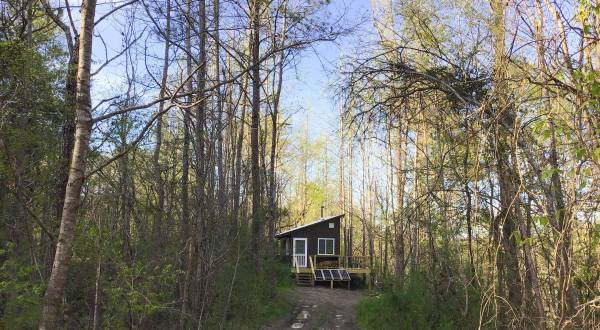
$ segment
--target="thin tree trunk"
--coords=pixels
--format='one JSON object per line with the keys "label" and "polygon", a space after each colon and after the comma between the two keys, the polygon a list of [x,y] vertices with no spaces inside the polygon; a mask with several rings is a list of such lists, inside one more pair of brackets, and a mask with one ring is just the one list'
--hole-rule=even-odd
{"label": "thin tree trunk", "polygon": [[93,319],[92,329],[94,330],[98,329],[99,317],[99,302],[100,288],[101,268],[101,264],[102,256],[103,255],[99,254],[97,259],[96,272],[95,291],[94,296]]}
{"label": "thin tree trunk", "polygon": [[[470,179],[468,171],[469,167],[470,145],[468,141],[465,144],[465,152],[463,160],[464,179],[464,187],[463,187],[466,199],[465,203],[466,207],[465,215],[467,227],[468,251],[469,254],[470,276],[473,277],[475,276],[474,258],[472,242],[472,200],[471,191],[469,187],[469,183]],[[468,119],[465,119],[464,124],[465,132],[469,137],[469,128]]]}
{"label": "thin tree trunk", "polygon": [[404,221],[402,218],[404,195],[404,184],[405,180],[404,175],[404,166],[405,152],[403,149],[405,144],[404,139],[402,117],[399,113],[397,122],[398,128],[397,132],[398,136],[396,152],[396,177],[397,183],[396,200],[395,231],[395,257],[395,264],[394,273],[396,277],[402,285],[405,275],[405,253],[404,236],[405,230]]}
{"label": "thin tree trunk", "polygon": [[[184,131],[182,157],[181,199],[182,210],[181,227],[181,241],[184,247],[187,247],[188,251],[187,257],[182,258],[182,266],[185,270],[185,274],[181,285],[182,289],[180,326],[181,330],[186,328],[186,324],[188,297],[191,267],[191,245],[190,241],[191,235],[190,225],[189,194],[189,166],[190,158],[189,154],[190,146],[190,126],[191,118],[189,108],[185,108],[183,121],[184,125]],[[188,93],[192,93],[193,87],[191,76],[192,74],[191,31],[192,14],[191,7],[191,0],[186,0],[185,22],[186,73],[189,78],[185,88]],[[192,103],[192,97],[191,95],[187,97],[187,104]]]}
{"label": "thin tree trunk", "polygon": [[[165,196],[164,183],[162,171],[162,167],[160,161],[160,156],[162,143],[163,115],[158,115],[156,127],[156,144],[153,155],[153,159],[154,175],[156,180],[155,185],[155,189],[157,193],[157,198],[156,213],[154,221],[154,232],[155,242],[162,246],[163,240],[162,229],[162,225],[164,214]],[[161,85],[159,93],[159,99],[163,98],[166,92],[167,84],[170,49],[171,23],[171,0],[166,0],[166,25],[164,35],[165,40],[164,49],[164,60],[163,65]],[[162,113],[164,109],[164,101],[160,101],[158,112]]]}
{"label": "thin tree trunk", "polygon": [[[270,157],[269,180],[269,211],[268,240],[271,244],[274,237],[275,227],[275,222],[277,214],[276,193],[276,179],[275,172],[277,156],[278,128],[278,115],[283,79],[283,74],[285,55],[285,51],[281,51],[279,62],[276,63],[277,71],[276,77],[273,79],[277,79],[277,84],[273,101],[273,109],[271,117],[271,140]],[[283,47],[285,40],[287,24],[287,12],[285,15],[281,34],[280,47]],[[284,12],[287,11],[287,0],[284,5]],[[276,47],[275,39],[274,41],[274,47]]]}
{"label": "thin tree trunk", "polygon": [[[553,199],[555,214],[550,214],[550,222],[554,229],[556,234],[556,261],[559,284],[559,297],[561,316],[561,323],[564,322],[575,314],[577,305],[577,298],[576,293],[571,281],[572,273],[570,255],[572,235],[568,211],[565,204],[558,160],[557,148],[556,125],[549,101],[549,93],[547,88],[542,88],[542,94],[544,101],[544,106],[550,116],[549,120],[550,132],[550,148],[549,163],[552,168],[550,195],[546,197]],[[536,0],[535,3],[538,15],[542,15],[536,19],[536,26],[535,33],[538,68],[548,75],[544,57],[545,55],[545,50],[543,42],[543,15],[540,0]],[[559,28],[560,34],[566,38],[566,35],[557,11],[554,4],[550,4],[547,0],[545,1],[554,18]],[[572,72],[572,65],[567,43],[562,41],[563,54],[567,67]]]}
{"label": "thin tree trunk", "polygon": [[[217,144],[216,149],[217,153],[216,157],[218,182],[217,195],[218,212],[219,216],[224,215],[226,204],[226,185],[223,155],[223,110],[224,96],[221,88],[217,87],[216,91],[217,117],[217,133]],[[213,35],[215,44],[214,49],[215,84],[218,86],[221,81],[221,77],[220,42],[220,0],[213,0],[213,12],[214,30]]]}
{"label": "thin tree trunk", "polygon": [[67,73],[65,89],[65,110],[63,111],[64,121],[62,127],[60,158],[57,176],[57,191],[55,205],[57,223],[61,220],[62,212],[64,205],[64,201],[66,189],[68,182],[69,168],[74,144],[75,124],[75,115],[74,110],[76,106],[77,80],[77,54],[71,54],[69,60],[67,67]]}
{"label": "thin tree trunk", "polygon": [[515,159],[510,157],[511,152],[509,135],[502,123],[505,122],[514,125],[514,111],[508,95],[508,88],[506,76],[507,58],[505,46],[504,0],[492,0],[491,5],[494,16],[491,29],[494,37],[494,52],[493,77],[494,93],[496,110],[494,114],[496,119],[494,143],[496,163],[496,169],[500,191],[500,212],[496,217],[497,222],[502,228],[502,234],[499,241],[504,251],[497,266],[504,268],[506,272],[505,280],[508,291],[508,301],[512,310],[521,310],[522,294],[522,288],[519,267],[518,251],[514,231],[519,229],[515,226],[516,217],[512,206],[514,201],[518,196],[515,188],[514,175],[511,164]]}
{"label": "thin tree trunk", "polygon": [[75,135],[75,141],[69,174],[68,184],[65,194],[65,201],[61,219],[61,225],[52,270],[45,295],[45,300],[39,328],[45,330],[57,329],[64,295],[67,276],[71,258],[74,239],[75,226],[80,205],[81,191],[85,178],[86,155],[88,151],[92,125],[90,85],[90,75],[94,21],[96,5],[96,0],[86,0],[82,3],[81,14],[81,26],[78,68],[78,74],[76,112],[77,121]]}
{"label": "thin tree trunk", "polygon": [[252,66],[251,70],[252,80],[252,96],[251,141],[251,167],[252,189],[252,232],[251,249],[257,270],[260,269],[259,261],[260,257],[260,241],[262,237],[262,221],[261,192],[262,188],[261,183],[261,176],[259,164],[259,136],[260,114],[260,86],[261,88],[259,55],[260,49],[260,24],[261,0],[253,0],[251,13],[252,25],[252,46],[251,50]]}
{"label": "thin tree trunk", "polygon": [[[76,118],[77,72],[78,68],[79,42],[77,38],[73,38],[73,33],[70,27],[65,24],[58,15],[54,13],[47,0],[43,0],[42,3],[47,14],[64,33],[69,55],[66,72],[64,96],[65,102],[62,112],[61,142],[56,181],[56,193],[54,203],[55,223],[52,223],[50,230],[53,230],[58,227],[61,220],[66,190],[68,182],[70,163],[74,145]],[[45,272],[48,273],[51,269],[55,251],[53,241],[44,239],[41,244],[44,245],[44,254]]]}
{"label": "thin tree trunk", "polygon": [[353,225],[354,211],[353,188],[354,188],[353,181],[353,138],[351,134],[348,139],[348,160],[349,164],[348,185],[348,192],[349,217],[348,240],[348,256],[352,257],[354,253],[353,248]]}
{"label": "thin tree trunk", "polygon": [[198,104],[195,115],[196,119],[195,128],[195,143],[196,159],[195,174],[196,184],[195,188],[196,194],[196,229],[194,234],[196,251],[196,264],[195,285],[197,289],[195,298],[197,317],[197,328],[201,330],[204,320],[204,314],[206,298],[206,269],[209,261],[208,256],[207,227],[208,229],[208,212],[206,211],[207,197],[205,189],[208,169],[208,157],[205,156],[207,142],[205,129],[206,121],[206,97],[205,90],[207,75],[207,53],[206,0],[199,0],[198,6],[199,61],[197,96]]}
{"label": "thin tree trunk", "polygon": [[241,241],[237,240],[237,249],[236,260],[232,277],[229,287],[229,288],[225,305],[223,312],[223,317],[220,324],[220,328],[223,329],[226,321],[229,310],[231,299],[237,276],[238,268],[241,254],[242,254],[240,250],[240,242]]}
{"label": "thin tree trunk", "polygon": [[[338,191],[340,203],[339,207],[342,214],[346,214],[347,209],[346,204],[345,175],[344,170],[346,166],[344,163],[345,159],[345,135],[343,131],[344,126],[343,117],[343,112],[340,108],[340,143],[338,163],[338,174],[339,178],[338,187]],[[344,256],[349,256],[348,249],[347,224],[348,223],[347,218],[343,223],[343,236],[344,248],[343,252]]]}
{"label": "thin tree trunk", "polygon": [[[233,209],[234,219],[233,228],[237,228],[239,224],[241,200],[241,195],[242,169],[243,145],[246,125],[245,121],[247,102],[248,97],[245,94],[242,101],[240,118],[239,123],[239,133],[237,137],[235,156],[234,181],[233,184]],[[246,74],[241,92],[240,93],[246,94],[248,82],[248,77]]]}

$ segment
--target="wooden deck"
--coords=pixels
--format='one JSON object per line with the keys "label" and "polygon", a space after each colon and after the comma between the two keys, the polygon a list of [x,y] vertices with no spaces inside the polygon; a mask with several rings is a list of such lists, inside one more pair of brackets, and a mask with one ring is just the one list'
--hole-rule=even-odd
{"label": "wooden deck", "polygon": [[[343,268],[345,269],[351,274],[370,274],[371,270],[368,268]],[[299,267],[297,268],[293,267],[291,268],[290,269],[291,273],[312,273],[312,272],[311,268],[307,267]],[[319,269],[321,268],[317,268],[315,269]]]}
{"label": "wooden deck", "polygon": [[[313,255],[309,257],[308,267],[300,267],[292,261],[292,266],[290,270],[295,277],[298,285],[305,285],[314,286],[315,278],[315,270],[320,269],[345,269],[350,275],[359,276],[364,278],[370,290],[371,288],[371,269],[366,266],[366,257],[358,256],[347,257],[343,256],[323,256]],[[334,282],[339,280],[330,280],[332,289]],[[323,259],[324,261],[320,263],[319,259]],[[348,288],[350,288],[350,281],[348,284]]]}

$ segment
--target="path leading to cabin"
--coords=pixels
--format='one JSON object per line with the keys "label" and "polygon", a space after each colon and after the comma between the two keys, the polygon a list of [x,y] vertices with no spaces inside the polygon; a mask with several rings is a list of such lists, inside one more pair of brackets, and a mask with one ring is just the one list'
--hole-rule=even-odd
{"label": "path leading to cabin", "polygon": [[293,307],[290,315],[271,324],[260,328],[264,330],[271,329],[328,329],[332,330],[339,329],[359,329],[356,319],[355,313],[355,307],[363,296],[365,291],[357,291],[342,289],[331,289],[327,287],[296,287],[293,296]]}

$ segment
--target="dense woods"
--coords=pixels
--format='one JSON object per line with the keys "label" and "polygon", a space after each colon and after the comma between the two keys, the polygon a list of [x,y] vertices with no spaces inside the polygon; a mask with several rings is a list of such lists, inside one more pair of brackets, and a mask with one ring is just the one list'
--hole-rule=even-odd
{"label": "dense woods", "polygon": [[[275,233],[328,215],[345,214],[342,255],[365,256],[378,296],[362,300],[357,311],[360,325],[367,329],[485,328],[590,329],[600,326],[600,4],[594,0],[371,1],[363,2],[284,0],[130,0],[116,1],[5,0],[0,3],[0,328],[254,329],[286,314],[291,286],[289,266],[281,263]],[[314,97],[294,88],[303,64],[327,66],[315,58],[331,56],[331,48],[337,49],[326,77],[331,108],[310,110],[337,116],[328,132],[318,120],[298,122],[303,105],[287,101]]]}

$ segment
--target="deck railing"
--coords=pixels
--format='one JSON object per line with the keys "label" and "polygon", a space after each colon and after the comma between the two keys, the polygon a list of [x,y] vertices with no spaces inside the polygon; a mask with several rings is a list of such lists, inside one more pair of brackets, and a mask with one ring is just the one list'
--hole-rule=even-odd
{"label": "deck railing", "polygon": [[366,256],[345,256],[344,255],[342,263],[344,268],[367,268],[368,264],[367,260],[368,260]]}
{"label": "deck railing", "polygon": [[295,267],[295,277],[297,283],[299,280],[299,275],[300,271],[299,268],[298,263],[297,263],[295,258],[291,259],[293,260],[293,267]]}
{"label": "deck railing", "polygon": [[313,279],[316,278],[315,269],[313,261],[313,259],[310,255],[309,258],[310,268],[312,273]]}
{"label": "deck railing", "polygon": [[314,264],[315,268],[330,268],[334,267],[349,268],[356,268],[358,269],[367,268],[368,264],[368,259],[364,256],[351,256],[329,255],[314,255],[309,258],[312,264]]}

